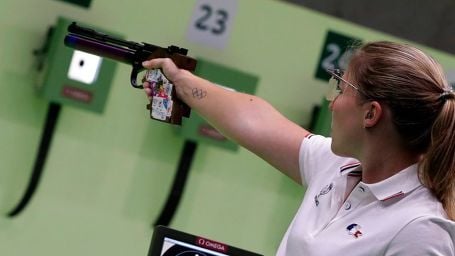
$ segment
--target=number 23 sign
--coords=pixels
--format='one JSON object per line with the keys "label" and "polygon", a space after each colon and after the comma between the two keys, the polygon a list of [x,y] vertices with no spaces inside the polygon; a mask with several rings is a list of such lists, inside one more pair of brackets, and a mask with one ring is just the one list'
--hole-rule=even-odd
{"label": "number 23 sign", "polygon": [[189,26],[187,34],[188,40],[194,42],[199,43],[216,48],[224,48],[227,43],[237,7],[237,0],[197,0]]}

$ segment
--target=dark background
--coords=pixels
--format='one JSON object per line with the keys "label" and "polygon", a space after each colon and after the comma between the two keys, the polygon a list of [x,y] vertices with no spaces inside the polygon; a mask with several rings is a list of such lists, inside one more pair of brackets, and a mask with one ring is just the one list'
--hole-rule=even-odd
{"label": "dark background", "polygon": [[283,0],[297,5],[302,6],[361,25],[434,48],[453,54],[455,54],[455,0],[383,0],[379,1],[357,0]]}

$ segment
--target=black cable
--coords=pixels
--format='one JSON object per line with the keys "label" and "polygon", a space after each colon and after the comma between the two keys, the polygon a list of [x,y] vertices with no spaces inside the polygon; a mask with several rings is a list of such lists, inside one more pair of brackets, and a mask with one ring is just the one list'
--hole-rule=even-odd
{"label": "black cable", "polygon": [[41,139],[32,173],[29,181],[28,186],[21,200],[14,209],[9,212],[8,215],[10,217],[14,217],[21,213],[25,208],[31,199],[38,186],[46,160],[53,136],[56,124],[58,120],[59,114],[61,109],[61,105],[56,103],[50,102],[48,108],[48,110]]}
{"label": "black cable", "polygon": [[184,146],[180,156],[179,164],[174,179],[171,190],[168,196],[166,203],[159,216],[155,222],[153,226],[161,225],[168,226],[170,223],[176,211],[182,196],[188,176],[192,161],[197,147],[197,143],[187,140],[185,140]]}

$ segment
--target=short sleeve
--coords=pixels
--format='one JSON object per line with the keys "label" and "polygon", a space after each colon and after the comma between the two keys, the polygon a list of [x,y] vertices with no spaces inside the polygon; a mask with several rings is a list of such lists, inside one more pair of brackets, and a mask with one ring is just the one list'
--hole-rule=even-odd
{"label": "short sleeve", "polygon": [[393,239],[386,250],[384,255],[391,256],[405,255],[410,256],[419,256],[423,255],[434,256],[454,256],[455,254],[454,250],[455,238],[455,223],[451,221],[442,219],[421,217],[407,224]]}
{"label": "short sleeve", "polygon": [[337,156],[332,152],[331,147],[331,139],[323,136],[317,135],[309,135],[303,139],[300,149],[299,154],[299,165],[301,177],[304,184],[309,185],[315,177],[319,175],[324,175],[328,171],[338,171],[340,166],[347,162],[352,161],[348,158],[341,157]]}

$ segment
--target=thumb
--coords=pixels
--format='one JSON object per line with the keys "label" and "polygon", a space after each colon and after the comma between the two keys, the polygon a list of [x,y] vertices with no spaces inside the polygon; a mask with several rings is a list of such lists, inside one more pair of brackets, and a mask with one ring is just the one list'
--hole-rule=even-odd
{"label": "thumb", "polygon": [[142,62],[143,67],[147,69],[161,69],[166,76],[171,79],[178,71],[179,69],[172,60],[173,59],[167,58],[157,58],[148,60]]}

